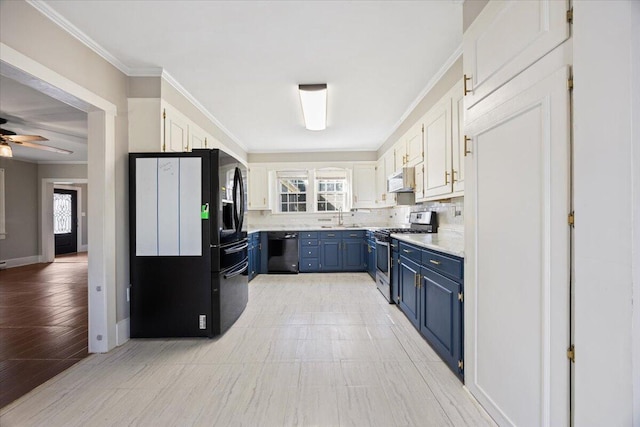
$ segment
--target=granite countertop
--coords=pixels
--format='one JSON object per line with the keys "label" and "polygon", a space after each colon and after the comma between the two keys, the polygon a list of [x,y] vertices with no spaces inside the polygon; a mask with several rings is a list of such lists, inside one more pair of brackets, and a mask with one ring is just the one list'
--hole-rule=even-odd
{"label": "granite countertop", "polygon": [[434,250],[459,257],[464,258],[464,234],[456,231],[441,230],[437,233],[431,234],[391,234],[392,238],[418,246]]}

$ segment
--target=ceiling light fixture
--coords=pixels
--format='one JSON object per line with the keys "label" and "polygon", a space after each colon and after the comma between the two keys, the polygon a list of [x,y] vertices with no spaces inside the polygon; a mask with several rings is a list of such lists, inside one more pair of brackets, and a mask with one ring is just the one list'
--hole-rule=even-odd
{"label": "ceiling light fixture", "polygon": [[6,142],[2,141],[1,143],[0,141],[0,157],[13,157],[11,148]]}
{"label": "ceiling light fixture", "polygon": [[299,90],[306,130],[323,130],[326,128],[327,108],[327,84],[299,84]]}

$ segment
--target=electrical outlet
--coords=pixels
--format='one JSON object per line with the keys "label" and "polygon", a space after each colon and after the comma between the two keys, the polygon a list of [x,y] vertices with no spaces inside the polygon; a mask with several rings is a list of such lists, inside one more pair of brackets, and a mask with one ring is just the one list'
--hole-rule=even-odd
{"label": "electrical outlet", "polygon": [[199,328],[202,329],[206,329],[206,315],[200,315],[199,318]]}

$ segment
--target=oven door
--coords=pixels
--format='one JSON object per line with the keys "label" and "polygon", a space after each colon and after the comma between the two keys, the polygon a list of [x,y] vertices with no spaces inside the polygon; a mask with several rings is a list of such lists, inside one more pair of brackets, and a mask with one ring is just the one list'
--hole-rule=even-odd
{"label": "oven door", "polygon": [[381,241],[376,239],[376,264],[377,270],[381,275],[382,273],[388,284],[390,280],[390,257],[389,242]]}

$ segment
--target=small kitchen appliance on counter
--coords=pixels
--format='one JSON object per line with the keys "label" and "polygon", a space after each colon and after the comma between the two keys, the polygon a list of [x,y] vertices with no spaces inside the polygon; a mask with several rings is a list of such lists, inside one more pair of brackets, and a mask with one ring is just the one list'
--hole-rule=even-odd
{"label": "small kitchen appliance on counter", "polygon": [[381,293],[390,303],[394,303],[391,296],[391,252],[389,247],[391,243],[391,234],[410,234],[437,233],[438,225],[437,213],[433,211],[419,211],[410,213],[410,228],[389,228],[376,230],[374,233],[376,244],[376,284]]}

